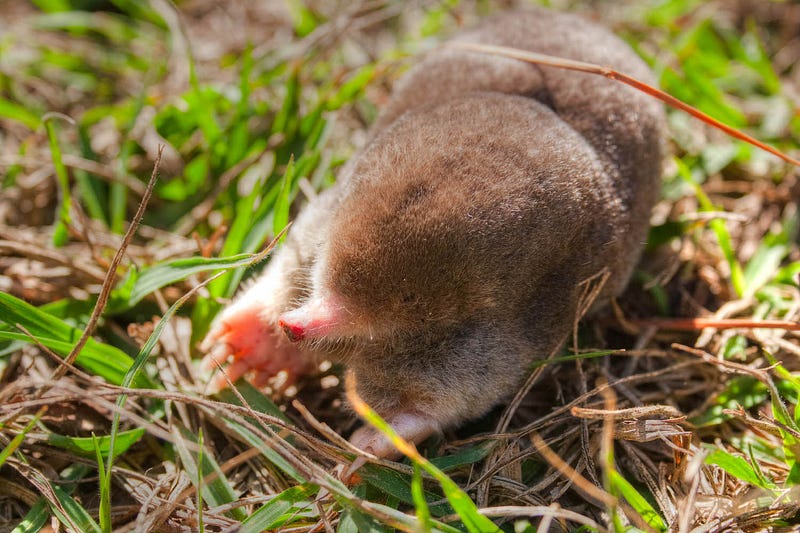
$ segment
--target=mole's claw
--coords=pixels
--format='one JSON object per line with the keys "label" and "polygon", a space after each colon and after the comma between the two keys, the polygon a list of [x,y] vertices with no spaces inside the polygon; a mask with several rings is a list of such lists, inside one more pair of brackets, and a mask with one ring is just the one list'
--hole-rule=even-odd
{"label": "mole's claw", "polygon": [[209,346],[206,354],[201,363],[201,371],[206,372],[211,372],[220,366],[225,364],[230,356],[232,355],[228,345],[224,343],[217,343]]}
{"label": "mole's claw", "polygon": [[202,351],[206,352],[213,348],[217,344],[223,341],[230,328],[224,321],[220,321],[214,324],[201,343],[199,347]]}
{"label": "mole's claw", "polygon": [[249,301],[245,303],[235,303],[224,311],[199,347],[205,354],[200,366],[203,372],[217,371],[209,380],[209,389],[215,392],[227,387],[229,382],[234,382],[243,376],[247,376],[253,384],[260,387],[265,385],[280,373],[286,372],[287,378],[279,387],[284,388],[296,381],[299,376],[311,372],[314,367],[308,356],[290,343],[276,324],[265,317],[264,303]]}

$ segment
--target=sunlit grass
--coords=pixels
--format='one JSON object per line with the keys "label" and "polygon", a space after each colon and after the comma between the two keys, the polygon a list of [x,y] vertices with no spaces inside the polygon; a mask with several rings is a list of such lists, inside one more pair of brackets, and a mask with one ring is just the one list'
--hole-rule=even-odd
{"label": "sunlit grass", "polygon": [[[446,1],[412,9],[397,23],[397,10],[388,4],[351,17],[378,15],[387,46],[365,51],[334,30],[332,14],[296,1],[289,2],[285,44],[267,48],[256,42],[209,62],[180,47],[191,17],[155,2],[36,0],[0,42],[0,194],[19,199],[14,229],[0,227],[0,253],[31,266],[21,274],[0,261],[0,368],[6,374],[0,388],[0,495],[35,489],[35,498],[16,501],[9,525],[16,532],[39,531],[53,516],[63,527],[81,531],[110,531],[125,524],[158,531],[167,521],[206,531],[238,526],[240,532],[281,529],[355,531],[532,531],[544,525],[623,531],[632,519],[660,531],[688,516],[691,523],[713,520],[701,510],[681,508],[681,492],[671,494],[633,459],[656,452],[654,461],[680,479],[691,461],[710,484],[722,470],[732,478],[714,496],[734,500],[752,486],[762,497],[732,510],[730,518],[761,508],[763,526],[791,521],[790,494],[800,483],[800,423],[797,337],[773,329],[705,333],[699,338],[661,333],[640,352],[619,352],[635,344],[606,320],[579,332],[581,354],[567,354],[538,366],[564,384],[539,383],[553,397],[512,434],[485,438],[492,421],[480,421],[474,442],[463,432],[409,452],[411,464],[368,463],[345,485],[335,465],[348,464],[357,456],[335,432],[348,431],[350,416],[330,388],[295,397],[317,408],[305,412],[287,400],[243,384],[210,400],[203,395],[204,380],[190,359],[217,312],[242,281],[268,262],[268,247],[308,192],[330,186],[404,63],[406,55],[495,4]],[[660,299],[649,303],[646,289],[633,293],[649,312],[684,317],[689,301],[693,313],[798,321],[798,204],[787,195],[798,175],[757,150],[709,130],[678,112],[669,112],[674,160],[667,166],[662,204],[652,232],[655,251],[672,248],[679,260],[671,278],[648,289]],[[721,22],[697,1],[670,0],[651,6],[622,30],[652,64],[665,90],[704,111],[781,148],[796,151],[800,122],[784,87],[787,71],[776,71],[763,29],[749,21],[740,32]],[[599,430],[650,419],[578,420],[569,414],[570,403],[602,408],[600,375],[611,384],[624,408],[663,403],[690,416],[673,422],[694,435],[691,444],[616,437],[616,446],[599,456]],[[160,144],[167,145],[143,224],[116,273],[100,322],[64,379],[52,380],[56,358],[67,357],[87,326],[105,273],[144,193]],[[530,444],[534,430],[582,476],[633,510],[626,514],[588,497]],[[758,202],[766,222],[748,230],[753,214],[744,198]],[[51,280],[35,264],[67,269],[66,281]],[[610,350],[596,351],[596,330],[604,330]],[[697,354],[669,347],[697,341]],[[643,271],[636,279],[664,280]],[[382,422],[365,408],[371,423]]]}

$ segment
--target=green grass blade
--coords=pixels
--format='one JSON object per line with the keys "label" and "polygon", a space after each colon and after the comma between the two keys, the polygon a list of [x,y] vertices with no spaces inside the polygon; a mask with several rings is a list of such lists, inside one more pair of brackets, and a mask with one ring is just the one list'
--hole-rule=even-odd
{"label": "green grass blade", "polygon": [[35,26],[39,29],[68,32],[78,35],[85,35],[91,33],[100,34],[112,41],[126,41],[137,36],[135,31],[132,27],[130,19],[123,16],[107,13],[86,11],[72,8],[39,16],[34,19]]}
{"label": "green grass blade", "polygon": [[[410,516],[404,512],[399,510],[392,506],[371,501],[365,501],[364,504],[371,509],[376,511],[403,525],[408,529],[417,528],[419,524],[418,520],[414,517]],[[439,533],[464,533],[463,525],[456,523],[456,527],[442,522],[430,520],[433,527],[432,531]],[[483,530],[487,533],[499,533],[502,531],[495,526],[494,528]],[[386,531],[385,527],[381,526],[377,531]]]}
{"label": "green grass blade", "polygon": [[797,460],[797,454],[794,455],[795,458],[787,476],[786,483],[787,486],[795,486],[800,485],[800,461]]}
{"label": "green grass blade", "polygon": [[[119,234],[123,233],[127,210],[128,189],[123,183],[115,181],[109,185],[109,219],[110,229],[114,232]],[[127,172],[127,162],[132,152],[132,142],[128,141],[123,144],[122,151],[118,159],[117,168],[119,175],[125,175]]]}
{"label": "green grass blade", "polygon": [[273,416],[287,423],[291,423],[290,419],[280,409],[272,400],[259,389],[255,387],[245,380],[241,380],[236,383],[237,394],[229,389],[225,389],[219,392],[217,396],[220,400],[238,406],[242,405],[238,395],[243,398],[247,406],[257,413],[261,413]]}
{"label": "green grass blade", "polygon": [[[172,317],[194,292],[189,292],[172,304],[163,315],[151,334],[140,350],[123,379],[122,386],[128,387],[135,383],[144,365],[150,356],[164,330],[170,322]],[[117,399],[116,404],[119,408],[114,414],[110,435],[110,452],[107,458],[107,471],[111,472],[114,459],[115,442],[119,431],[120,413],[127,400],[127,394],[121,394]]]}
{"label": "green grass blade", "polygon": [[[200,533],[204,533],[203,508],[203,492],[204,480],[202,476],[198,475],[196,482],[198,487],[197,494],[197,501],[196,505],[197,513],[198,529]],[[202,428],[200,428],[198,432],[198,464],[203,464],[203,459],[204,441]]]}
{"label": "green grass blade", "polygon": [[294,160],[292,156],[287,166],[281,184],[279,196],[274,208],[273,221],[273,234],[277,235],[280,231],[284,229],[288,223],[289,217],[289,211],[291,204],[290,194],[294,180]]}
{"label": "green grass blade", "polygon": [[[202,498],[212,506],[218,506],[230,503],[236,500],[237,494],[217,463],[211,455],[207,453],[200,454],[195,462],[194,455],[184,443],[187,441],[199,446],[198,438],[193,433],[186,429],[182,429],[180,433],[183,438],[175,439],[176,443],[175,447],[181,459],[183,465],[189,477],[196,486],[198,491],[202,491]],[[235,507],[228,513],[232,518],[241,521],[247,518],[243,508]],[[206,479],[212,474],[216,474],[213,479],[199,486],[198,479]]]}
{"label": "green grass blade", "polygon": [[737,295],[741,296],[745,294],[745,283],[743,271],[741,265],[738,261],[730,239],[730,235],[728,231],[724,220],[718,219],[709,221],[709,225],[715,234],[721,250],[731,270],[731,282]]}
{"label": "green grass blade", "polygon": [[741,457],[733,455],[721,449],[713,449],[706,457],[704,463],[717,465],[731,475],[754,486],[769,490],[773,490],[777,487],[770,480],[763,479],[756,473],[751,464]]}
{"label": "green grass blade", "polygon": [[587,352],[562,356],[539,360],[529,366],[529,371],[539,367],[546,366],[579,360],[584,360],[597,358],[615,354],[619,350],[601,350],[599,351]]}
{"label": "green grass blade", "polygon": [[332,97],[328,99],[326,106],[327,110],[335,110],[357,99],[364,90],[372,81],[375,77],[376,73],[376,64],[370,63],[360,68],[354,73],[339,87],[337,91]]}
{"label": "green grass blade", "polygon": [[[718,219],[709,220],[709,226],[714,232],[721,250],[730,268],[731,274],[731,283],[738,296],[742,296],[745,292],[746,284],[742,267],[738,261],[730,239],[730,235],[725,224],[724,220]],[[716,210],[710,199],[692,177],[689,168],[683,161],[678,158],[674,158],[680,175],[686,183],[692,187],[698,200],[702,212],[712,212]]]}
{"label": "green grass blade", "polygon": [[[414,480],[407,475],[388,468],[370,464],[365,464],[358,472],[364,481],[384,493],[391,496],[400,502],[412,505],[416,503],[412,485]],[[428,502],[440,502],[429,508],[429,512],[435,516],[442,516],[453,513],[453,509],[448,503],[441,503],[442,495],[423,490],[422,496]]]}
{"label": "green grass blade", "polygon": [[126,307],[133,307],[148,295],[156,290],[198,273],[226,269],[243,267],[252,265],[256,255],[252,254],[238,254],[230,257],[213,258],[195,257],[178,259],[144,268],[138,273],[134,275],[135,280],[125,300]]}
{"label": "green grass blade", "polygon": [[[51,433],[47,435],[47,441],[49,444],[87,458],[99,453],[104,458],[108,456],[111,450],[112,443],[110,436],[95,436],[91,438],[85,437],[70,437]],[[145,433],[143,427],[134,429],[118,432],[113,443],[114,447],[113,454],[117,456],[123,453],[140,440]]]}
{"label": "green grass blade", "polygon": [[724,413],[725,410],[738,408],[751,409],[769,399],[769,393],[766,386],[758,380],[748,376],[738,376],[729,380],[722,391],[717,394],[713,404],[709,407],[707,411],[688,420],[696,427],[709,427],[723,422],[730,419],[730,416]]}
{"label": "green grass blade", "polygon": [[[219,255],[230,256],[251,251],[244,244],[248,235],[254,228],[259,226],[259,214],[255,212],[256,201],[261,198],[261,191],[262,184],[258,183],[250,194],[237,200],[234,211],[235,215]],[[230,298],[236,290],[244,272],[244,267],[226,273],[208,284],[207,289],[213,298]],[[211,299],[201,299],[194,307],[192,315],[193,335],[197,333],[203,334],[221,305]],[[263,208],[264,199],[261,200]]]}
{"label": "green grass blade", "polygon": [[271,499],[243,521],[237,533],[259,533],[263,531],[277,529],[290,526],[292,518],[303,518],[303,511],[313,508],[312,496],[318,491],[318,487],[308,483],[295,486],[285,490]]}
{"label": "green grass blade", "polygon": [[[224,423],[241,437],[243,441],[258,449],[266,459],[284,473],[299,483],[308,481],[277,452],[268,446],[263,440],[237,421],[225,418]],[[239,394],[244,400],[247,406],[257,413],[261,413],[276,417],[287,423],[291,423],[289,419],[272,400],[250,384],[243,380],[239,380],[235,385]],[[219,400],[235,405],[242,405],[237,394],[226,388],[218,394]],[[274,431],[280,431],[279,427],[273,427]],[[291,444],[291,439],[286,438],[287,442]],[[251,422],[258,425],[257,421],[252,420]]]}
{"label": "green grass blade", "polygon": [[[122,351],[112,346],[89,339],[86,345],[76,359],[76,364],[94,375],[101,377],[109,382],[117,385],[121,384],[127,371],[132,363],[132,359]],[[75,342],[67,342],[40,336],[35,336],[35,341],[25,334],[4,331],[0,331],[0,339],[20,341],[27,343],[37,342],[63,357],[67,356],[74,346]],[[135,383],[135,387],[148,387],[154,383],[145,376],[140,376]]]}
{"label": "green grass blade", "polygon": [[[261,190],[264,185],[260,183],[254,186],[253,191],[247,196],[240,198],[236,204],[235,215],[220,253],[223,256],[231,256],[236,254],[252,252],[257,248],[259,244],[248,246],[248,237],[253,233],[254,229],[259,228],[267,210],[271,211],[271,204],[267,209]],[[215,297],[231,297],[236,288],[240,277],[235,277],[232,271],[207,285],[209,292]],[[263,242],[267,237],[268,230],[262,233],[263,237],[259,242]],[[259,208],[256,210],[256,201],[260,201]]]}
{"label": "green grass blade", "polygon": [[111,518],[111,477],[106,470],[104,466],[104,461],[99,442],[94,438],[96,461],[97,459],[99,493],[100,497],[99,510],[99,515],[100,527],[104,533],[110,533],[112,527]]}
{"label": "green grass blade", "polygon": [[[800,433],[800,429],[794,420],[797,415],[795,408],[795,416],[792,416],[784,403],[781,393],[772,382],[768,382],[773,418],[788,429],[780,428],[785,443],[794,444],[800,442],[795,435]],[[778,361],[768,351],[764,351],[765,356],[772,366],[774,365],[776,374],[784,379],[783,385],[791,387],[796,394],[799,390],[798,385],[798,380]]]}
{"label": "green grass blade", "polygon": [[[247,253],[256,251],[268,238],[270,231],[268,216],[271,212],[272,203],[267,199],[261,199],[261,204],[254,211],[253,203],[260,193],[257,186],[249,197],[241,199],[239,205],[243,203],[250,207],[243,211],[237,208],[237,216],[221,252],[221,256],[230,256],[242,252]],[[275,244],[271,244],[268,248],[258,254],[251,262],[244,266],[230,269],[207,285],[207,289],[212,296],[225,298],[230,297],[234,294],[248,266],[256,263],[262,259],[263,255],[270,252]],[[200,299],[195,305],[192,313],[193,333],[193,340],[197,340],[204,335],[215,313],[220,309],[221,305],[212,299]]]}
{"label": "green grass blade", "polygon": [[796,286],[800,286],[800,261],[795,261],[779,269],[774,279],[779,282]]}
{"label": "green grass blade", "polygon": [[53,236],[53,244],[57,247],[65,245],[69,238],[70,213],[72,200],[68,174],[66,167],[63,163],[61,150],[54,123],[54,119],[56,115],[45,116],[44,123],[48,138],[53,164],[55,169],[60,196],[60,206],[58,210],[58,221],[55,226]]}
{"label": "green grass blade", "polygon": [[[36,414],[26,426],[10,440],[8,444],[0,452],[0,467],[2,467],[9,456],[15,452],[22,443],[26,436],[38,422],[43,414],[45,413],[45,408],[39,410]],[[2,424],[0,424],[0,429],[2,429]]]}
{"label": "green grass blade", "polygon": [[0,118],[11,120],[22,124],[34,131],[38,128],[41,122],[40,118],[25,107],[8,100],[4,98],[0,97]]}
{"label": "green grass blade", "polygon": [[[109,217],[110,229],[116,233],[123,233],[127,211],[128,188],[121,182],[115,181],[110,184],[109,199]],[[137,143],[127,138],[122,144],[117,160],[117,174],[121,176],[128,174],[128,163],[131,157],[139,147]],[[146,83],[135,99],[133,110],[124,129],[126,138],[134,127],[137,119],[146,103],[148,87]]]}
{"label": "green grass blade", "polygon": [[752,444],[748,444],[747,449],[748,454],[753,471],[758,477],[762,486],[768,485],[770,482],[766,477],[763,472],[760,466],[754,450]]}
{"label": "green grass blade", "polygon": [[409,444],[404,442],[391,426],[372,409],[351,393],[355,391],[348,391],[348,396],[355,409],[364,420],[377,429],[394,443],[404,453],[439,482],[446,498],[458,515],[464,525],[470,533],[479,533],[500,531],[498,527],[488,518],[480,514],[475,504],[467,494],[451,479],[443,472],[416,452],[414,448],[408,448]]}
{"label": "green grass blade", "polygon": [[[43,497],[40,497],[17,526],[13,529],[11,533],[37,533],[44,527],[51,515],[49,501]],[[84,464],[74,464],[64,469],[60,474],[60,487],[67,494],[71,494],[74,490],[77,482],[85,477],[94,470],[89,466]]]}
{"label": "green grass blade", "polygon": [[479,445],[462,450],[454,454],[431,458],[430,462],[445,472],[466,465],[471,465],[487,457],[497,446],[496,441],[488,441]]}
{"label": "green grass blade", "polygon": [[53,485],[52,489],[61,506],[67,514],[67,516],[63,515],[56,505],[51,505],[51,509],[61,523],[69,529],[71,529],[71,525],[75,524],[81,533],[103,533],[100,527],[94,520],[86,509],[82,506],[63,489],[57,485]]}
{"label": "green grass blade", "polygon": [[411,487],[411,492],[413,501],[416,511],[416,515],[420,525],[420,531],[423,533],[428,533],[432,530],[431,513],[425,497],[421,473],[419,465],[415,462],[414,466]]}
{"label": "green grass blade", "polygon": [[250,144],[248,120],[252,112],[249,104],[249,100],[251,91],[250,76],[252,72],[254,62],[253,57],[253,45],[249,43],[237,60],[240,67],[239,86],[240,95],[236,108],[236,113],[231,119],[232,126],[225,140],[225,153],[223,168],[229,169],[245,157]]}
{"label": "green grass blade", "polygon": [[784,220],[781,231],[776,233],[771,233],[764,237],[756,251],[748,262],[744,270],[744,279],[746,288],[745,296],[751,296],[774,278],[783,260],[788,254],[792,243],[797,236],[798,215],[796,211]]}
{"label": "green grass blade", "polygon": [[184,95],[184,100],[187,105],[186,113],[191,116],[202,132],[205,138],[207,146],[211,147],[216,146],[223,133],[215,112],[218,106],[214,105],[215,92],[211,87],[201,86],[198,81],[192,68],[192,90]]}
{"label": "green grass blade", "polygon": [[758,76],[767,94],[778,94],[781,89],[780,78],[776,73],[769,57],[754,27],[750,24],[747,32],[742,36],[736,36],[727,33],[725,41],[727,45],[732,51],[732,57],[751,68]]}
{"label": "green grass blade", "polygon": [[610,485],[614,493],[621,495],[651,528],[657,531],[667,531],[667,525],[659,514],[645,498],[615,469],[611,469],[607,472]]}
{"label": "green grass blade", "polygon": [[[104,184],[96,177],[88,172],[81,169],[73,169],[74,174],[81,203],[85,207],[88,214],[93,219],[101,221],[106,225],[108,224],[107,217],[103,206],[106,205],[108,200],[105,194]],[[81,123],[78,126],[79,141],[81,153],[84,158],[90,160],[96,160],[97,156],[91,148],[90,133],[86,124]]]}
{"label": "green grass blade", "polygon": [[299,483],[303,483],[308,481],[277,452],[271,448],[259,437],[242,425],[235,421],[228,419],[224,419],[224,423],[241,437],[243,441],[248,443],[251,446],[258,449],[261,454],[271,463],[287,475]]}
{"label": "green grass blade", "polygon": [[[260,248],[270,235],[273,225],[269,222],[280,188],[280,183],[263,195],[264,183],[258,182],[250,194],[239,199],[236,204],[235,215],[220,254],[227,257],[235,254],[254,252]],[[208,290],[211,295],[218,298],[229,298],[235,293],[245,272],[245,268],[235,268],[208,284]],[[195,332],[202,334],[208,326],[213,316],[219,309],[220,305],[210,300],[200,300],[194,307],[192,318]]]}
{"label": "green grass blade", "polygon": [[348,506],[344,503],[345,510],[341,513],[337,533],[390,533],[392,530],[382,525],[370,516],[351,506]]}
{"label": "green grass blade", "polygon": [[67,342],[76,342],[80,336],[80,331],[61,320],[37,308],[30,304],[7,293],[0,292],[0,320],[12,327],[19,324],[26,328],[29,332],[35,336],[41,335]]}
{"label": "green grass blade", "polygon": [[43,498],[38,499],[17,526],[10,533],[36,533],[42,531],[50,516],[48,502]]}
{"label": "green grass blade", "polygon": [[304,37],[311,33],[319,24],[320,22],[312,11],[301,0],[287,0],[286,4],[289,10],[293,23],[295,33],[300,37]]}
{"label": "green grass blade", "polygon": [[[0,292],[0,322],[4,322],[13,328],[18,324],[25,328],[38,342],[62,356],[68,355],[82,334],[80,330],[53,316],[9,294]],[[90,372],[118,385],[122,383],[125,374],[134,362],[129,356],[117,348],[89,338],[76,359],[76,363]],[[0,339],[16,340],[30,343],[35,342],[25,334],[11,331],[0,331]],[[136,387],[149,386],[151,381],[143,376],[134,381]]]}
{"label": "green grass blade", "polygon": [[468,530],[475,533],[486,533],[499,531],[499,528],[488,518],[479,513],[475,504],[467,494],[453,481],[443,473],[428,463],[431,467],[426,467],[424,463],[421,463],[422,468],[426,470],[430,474],[440,483],[446,497]]}
{"label": "green grass blade", "polygon": [[132,19],[136,19],[146,21],[156,25],[162,28],[166,28],[166,24],[157,10],[152,7],[150,2],[142,2],[138,0],[110,0],[114,5],[129,15]]}
{"label": "green grass blade", "polygon": [[272,129],[272,134],[282,134],[284,137],[284,143],[289,144],[295,137],[297,126],[297,120],[300,98],[300,83],[299,78],[300,64],[296,64],[292,68],[285,86],[286,91],[284,97],[281,108],[274,119]]}

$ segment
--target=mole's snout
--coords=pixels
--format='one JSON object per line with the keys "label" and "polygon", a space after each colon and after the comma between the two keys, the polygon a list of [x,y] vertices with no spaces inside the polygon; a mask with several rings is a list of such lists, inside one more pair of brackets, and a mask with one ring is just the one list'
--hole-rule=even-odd
{"label": "mole's snout", "polygon": [[287,323],[284,319],[279,320],[279,325],[283,330],[287,337],[291,342],[297,342],[302,340],[306,337],[306,332],[304,328],[296,324]]}
{"label": "mole's snout", "polygon": [[303,340],[319,338],[331,334],[341,334],[340,329],[344,324],[343,315],[346,311],[343,305],[338,302],[337,297],[329,296],[313,298],[298,308],[284,313],[279,317],[279,325],[291,342],[298,342]]}

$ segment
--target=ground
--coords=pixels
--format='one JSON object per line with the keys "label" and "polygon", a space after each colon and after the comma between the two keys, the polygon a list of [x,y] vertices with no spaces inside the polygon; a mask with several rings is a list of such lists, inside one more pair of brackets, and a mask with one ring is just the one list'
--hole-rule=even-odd
{"label": "ground", "polygon": [[[240,386],[208,397],[197,348],[219,309],[265,263],[260,255],[308,196],[332,183],[340,167],[365,141],[368,126],[413,58],[461,27],[514,2],[187,1],[34,0],[0,5],[0,531],[70,530],[75,531],[324,531],[486,531],[651,529],[726,531],[794,530],[800,522],[800,412],[796,409],[800,387],[798,203],[800,199],[799,169],[675,110],[669,112],[671,158],[666,162],[661,200],[653,212],[648,248],[628,290],[615,304],[583,320],[565,351],[533,369],[525,394],[480,420],[425,443],[413,458],[400,463],[370,460],[350,478],[341,474],[357,455],[344,441],[361,422],[344,401],[343,369],[330,365],[285,391]],[[666,91],[726,123],[797,157],[800,132],[800,5],[791,2],[666,0],[658,2],[548,2],[552,8],[578,12],[612,27],[650,63]],[[150,195],[147,185],[155,166],[159,177]]]}

